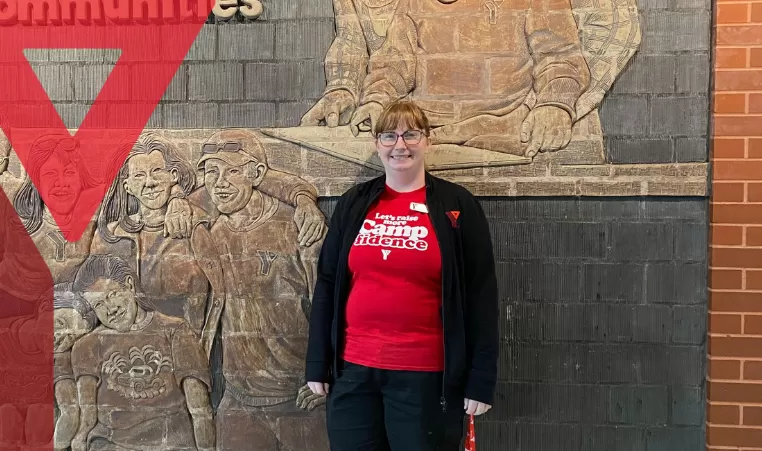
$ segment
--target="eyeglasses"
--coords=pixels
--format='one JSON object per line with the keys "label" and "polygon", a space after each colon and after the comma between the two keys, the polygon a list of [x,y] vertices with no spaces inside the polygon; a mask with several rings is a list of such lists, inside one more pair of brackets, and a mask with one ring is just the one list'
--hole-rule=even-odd
{"label": "eyeglasses", "polygon": [[207,143],[202,146],[202,153],[207,154],[211,154],[216,153],[220,151],[227,152],[236,152],[243,151],[243,145],[238,141],[225,141],[227,142],[215,143]]}
{"label": "eyeglasses", "polygon": [[386,131],[378,134],[378,141],[384,146],[393,146],[397,142],[399,137],[401,136],[406,145],[413,145],[417,144],[422,140],[423,132],[419,130],[409,130],[404,132],[400,135],[395,131]]}
{"label": "eyeglasses", "polygon": [[73,151],[78,148],[79,142],[77,139],[69,137],[49,137],[51,138],[44,139],[34,144],[37,149],[45,151],[53,149],[60,149],[67,152]]}

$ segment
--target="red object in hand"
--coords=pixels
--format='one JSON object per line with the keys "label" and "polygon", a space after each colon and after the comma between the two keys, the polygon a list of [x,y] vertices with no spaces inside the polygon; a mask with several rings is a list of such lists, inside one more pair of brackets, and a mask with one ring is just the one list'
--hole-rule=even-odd
{"label": "red object in hand", "polygon": [[465,451],[476,451],[476,444],[475,429],[474,416],[469,414],[469,420],[468,431],[466,436],[465,447]]}

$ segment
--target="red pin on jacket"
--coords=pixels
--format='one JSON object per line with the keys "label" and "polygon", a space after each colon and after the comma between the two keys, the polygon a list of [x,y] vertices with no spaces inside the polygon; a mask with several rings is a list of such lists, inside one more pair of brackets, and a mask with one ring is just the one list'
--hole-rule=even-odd
{"label": "red pin on jacket", "polygon": [[466,436],[465,445],[464,451],[476,451],[476,444],[475,429],[474,416],[469,414],[469,420],[468,431]]}

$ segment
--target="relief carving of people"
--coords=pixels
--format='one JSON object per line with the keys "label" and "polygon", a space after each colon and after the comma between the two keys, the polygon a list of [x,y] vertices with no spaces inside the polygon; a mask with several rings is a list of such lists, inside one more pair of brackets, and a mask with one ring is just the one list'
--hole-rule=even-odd
{"label": "relief carving of people", "polygon": [[308,331],[308,310],[315,279],[317,259],[323,239],[306,246],[301,245],[294,217],[296,213],[294,207],[259,190],[269,171],[265,150],[255,134],[244,130],[226,130],[214,134],[204,145],[198,167],[204,172],[204,185],[219,214],[211,229],[211,236],[219,251],[225,278],[225,307],[212,310],[205,328],[209,334],[217,328],[221,328],[225,391],[217,413],[220,449],[235,450],[256,442],[261,450],[286,450],[327,449],[324,423],[310,411],[325,401],[323,397],[312,395],[302,378]]}
{"label": "relief carving of people", "polygon": [[72,286],[74,291],[80,293],[95,313],[100,323],[95,330],[76,342],[71,352],[71,367],[76,380],[81,412],[80,425],[71,445],[72,451],[97,450],[136,450],[159,449],[186,450],[215,450],[216,435],[209,395],[211,384],[210,368],[198,337],[184,320],[168,316],[154,310],[143,294],[139,279],[128,263],[116,256],[95,255],[87,258],[78,271]]}
{"label": "relief carving of people", "polygon": [[619,74],[638,48],[641,36],[636,0],[528,0],[507,2],[503,0],[334,0],[336,36],[326,55],[325,62],[327,85],[324,95],[302,118],[301,126],[326,125],[330,127],[349,125],[354,135],[371,129],[372,123],[386,104],[399,98],[411,97],[424,107],[434,127],[431,143],[460,145],[533,158],[538,152],[561,150],[570,144],[574,124],[582,119],[590,123],[580,134],[600,129],[600,121],[595,111]]}
{"label": "relief carving of people", "polygon": [[[79,240],[75,242],[66,241],[63,235],[75,206],[81,203],[100,205],[101,200],[99,187],[103,183],[92,175],[79,151],[79,143],[76,138],[66,135],[46,135],[37,139],[32,145],[26,166],[27,172],[13,199],[13,205],[25,228],[45,260],[55,283],[70,282],[78,267],[89,254],[96,227],[95,215]],[[4,291],[13,293],[22,299],[31,291],[27,287],[49,277],[47,272],[43,273],[26,263],[24,256],[10,255],[6,253],[0,261],[0,271],[8,275],[0,283],[15,285],[1,287]],[[167,214],[168,218],[174,219],[187,208],[187,201],[179,198]],[[180,232],[167,226],[167,232],[180,237]],[[60,221],[54,221],[51,211],[55,211]],[[47,202],[43,202],[40,191],[46,193]],[[178,224],[173,220],[166,223]],[[38,186],[34,185],[33,180],[37,181]]]}
{"label": "relief carving of people", "polygon": [[[387,32],[387,37],[380,49],[370,57],[368,76],[364,80],[358,108],[349,124],[355,129],[367,120],[373,124],[385,105],[397,99],[409,96],[423,106],[436,129],[432,131],[432,144],[457,144],[532,157],[539,151],[556,150],[566,146],[571,138],[572,123],[576,118],[575,103],[588,86],[590,74],[583,55],[571,9],[568,3],[530,0],[524,3],[502,3],[499,8],[485,13],[483,0],[461,0],[445,5],[437,0],[401,0]],[[436,18],[446,13],[453,14],[454,25]],[[450,105],[443,105],[442,95],[450,96]],[[483,86],[481,80],[489,80],[488,86]]]}
{"label": "relief carving of people", "polygon": [[[222,427],[235,427],[240,418],[252,427],[245,446],[228,442],[228,449],[240,449],[254,443],[280,443],[281,449],[327,449],[322,396],[314,395],[301,379],[306,345],[310,293],[314,283],[316,259],[327,228],[314,187],[297,176],[271,168],[256,135],[238,130],[225,130],[201,146],[200,179],[175,142],[154,133],[144,133],[134,145],[120,152],[127,160],[110,170],[117,175],[84,236],[77,243],[66,242],[50,212],[69,213],[78,202],[93,201],[100,182],[92,176],[74,138],[50,135],[39,139],[29,165],[32,176],[25,176],[13,199],[22,221],[17,232],[30,235],[58,284],[49,307],[55,327],[53,342],[55,418],[50,438],[3,437],[15,443],[49,443],[55,450],[126,449],[213,449],[217,439],[208,396],[210,356],[215,333],[223,334],[225,397],[218,413]],[[237,207],[224,192],[209,187],[224,186],[228,178],[214,179],[209,168],[252,149],[255,142],[259,164],[245,164],[246,180],[232,178],[247,200]],[[14,286],[29,297],[29,310],[9,312],[9,324],[34,324],[40,297],[22,290],[36,273],[27,270]],[[22,253],[10,249],[6,240],[0,267],[26,271],[19,263]],[[22,424],[45,413],[41,408],[19,412],[4,404],[1,408]],[[49,193],[53,201],[43,202],[39,192]],[[39,173],[39,191],[32,180]],[[232,232],[237,223],[243,229]]]}
{"label": "relief carving of people", "polygon": [[370,55],[380,49],[386,37],[386,31],[400,0],[333,0],[335,17],[336,35],[325,57],[325,68],[327,84],[323,97],[302,117],[301,126],[315,126],[322,122],[331,127],[348,124],[351,117],[359,101],[363,80],[365,76]]}
{"label": "relief carving of people", "polygon": [[195,187],[195,174],[190,163],[184,160],[172,142],[154,134],[143,134],[132,148],[104,200],[102,212],[98,220],[98,233],[91,246],[91,254],[117,255],[129,263],[140,279],[143,292],[158,312],[166,315],[185,319],[196,333],[200,333],[203,326],[208,296],[212,293],[214,297],[222,294],[220,266],[205,257],[216,253],[208,237],[208,221],[206,211],[190,203],[191,211],[184,217],[193,220],[188,231],[183,227],[186,238],[168,237],[165,231],[165,219],[173,191],[181,198],[187,197]]}

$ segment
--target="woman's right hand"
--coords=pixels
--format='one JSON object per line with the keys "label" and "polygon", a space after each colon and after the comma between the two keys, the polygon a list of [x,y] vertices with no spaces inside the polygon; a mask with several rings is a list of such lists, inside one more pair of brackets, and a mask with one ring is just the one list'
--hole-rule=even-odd
{"label": "woman's right hand", "polygon": [[326,395],[330,392],[329,391],[330,384],[326,383],[318,382],[308,382],[308,385],[312,392],[318,395]]}

